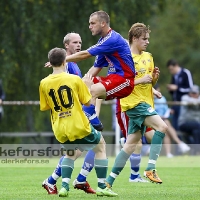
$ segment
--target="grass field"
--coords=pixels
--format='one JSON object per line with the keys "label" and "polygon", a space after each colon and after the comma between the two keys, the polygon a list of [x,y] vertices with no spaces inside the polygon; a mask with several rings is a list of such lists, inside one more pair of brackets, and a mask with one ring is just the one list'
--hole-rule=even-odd
{"label": "grass field", "polygon": [[[200,156],[181,156],[179,157],[175,157],[170,159],[165,157],[160,157],[157,163],[157,167],[158,173],[163,182],[161,185],[150,183],[129,183],[128,181],[130,170],[128,161],[126,166],[118,178],[117,178],[113,187],[113,191],[117,192],[119,196],[117,197],[113,197],[110,199],[137,200],[141,199],[148,200],[163,200],[167,199],[172,200],[176,199],[179,200],[196,200],[200,199]],[[57,159],[51,159],[47,158],[48,164],[31,164],[27,163],[23,164],[7,164],[1,160],[0,174],[0,200],[42,200],[49,199],[47,200],[62,199],[55,195],[48,195],[46,191],[41,186],[42,181],[51,174],[57,164],[59,158]],[[70,190],[69,200],[80,200],[101,199],[101,200],[110,198],[108,197],[96,197],[96,195],[89,195],[79,190],[75,190],[71,185]],[[72,177],[71,184],[76,177],[81,167],[84,158],[82,158],[76,161],[75,168]],[[95,172],[94,169],[88,177],[88,181],[93,188],[97,187]],[[149,158],[143,156],[141,166],[141,175]],[[109,158],[109,173],[115,158]],[[61,187],[61,180],[60,178],[57,184],[59,190]]]}

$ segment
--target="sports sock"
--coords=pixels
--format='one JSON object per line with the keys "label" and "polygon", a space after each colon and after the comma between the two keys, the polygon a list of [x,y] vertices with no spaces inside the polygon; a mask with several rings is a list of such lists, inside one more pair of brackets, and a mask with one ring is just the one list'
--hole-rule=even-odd
{"label": "sports sock", "polygon": [[95,127],[101,124],[101,122],[97,116],[96,114],[95,107],[92,103],[90,106],[87,106],[83,105],[83,109],[85,114],[88,118],[91,124]]}
{"label": "sports sock", "polygon": [[73,171],[74,167],[74,160],[68,158],[64,158],[62,162],[61,168],[62,180],[62,187],[64,187],[68,192],[69,190],[69,182],[71,179],[71,175]]}
{"label": "sports sock", "polygon": [[95,169],[98,181],[98,187],[102,188],[102,189],[106,188],[105,181],[107,173],[108,163],[108,159],[95,159]]}
{"label": "sports sock", "polygon": [[91,151],[88,151],[85,157],[84,162],[82,166],[82,168],[78,176],[77,177],[77,181],[80,182],[85,182],[87,177],[87,176],[93,168],[94,166],[94,159],[95,155],[94,151],[90,150]]}
{"label": "sports sock", "polygon": [[53,185],[56,184],[56,183],[58,179],[59,177],[60,179],[61,173],[61,164],[64,157],[63,155],[60,159],[58,164],[57,165],[57,166],[51,176],[49,176],[48,181],[48,183],[53,184]]}
{"label": "sports sock", "polygon": [[130,179],[135,179],[139,177],[139,172],[141,159],[141,155],[139,154],[135,154],[133,153],[130,157],[129,161],[130,159],[131,169],[131,174]]}
{"label": "sports sock", "polygon": [[111,172],[109,176],[107,177],[106,182],[109,183],[110,186],[112,186],[114,181],[115,181],[115,179],[120,173],[124,167],[127,161],[130,156],[130,155],[123,151],[123,148],[117,156],[115,160],[115,162]]}
{"label": "sports sock", "polygon": [[155,131],[155,132],[152,139],[151,144],[150,152],[149,157],[148,165],[146,169],[146,171],[150,170],[155,169],[155,165],[158,158],[159,157],[162,146],[163,139],[165,135],[164,133],[157,131]]}

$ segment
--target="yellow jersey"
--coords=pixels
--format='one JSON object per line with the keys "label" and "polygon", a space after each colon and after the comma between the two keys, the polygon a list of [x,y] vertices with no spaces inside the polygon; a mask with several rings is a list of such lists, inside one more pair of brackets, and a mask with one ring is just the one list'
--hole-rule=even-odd
{"label": "yellow jersey", "polygon": [[85,104],[89,102],[91,98],[91,95],[87,87],[80,77],[76,75],[69,74],[65,72],[58,74],[52,74],[41,80],[39,88],[40,100],[40,111],[50,110],[52,128],[55,136],[57,140],[61,143],[68,141],[73,141],[77,139],[81,139],[90,134],[91,133],[91,129],[89,121],[82,109],[82,104]]}
{"label": "yellow jersey", "polygon": [[[124,98],[120,99],[120,103],[122,111],[126,111],[135,107],[139,104],[139,103],[144,102],[150,105],[154,108],[153,93],[152,87],[152,83],[148,84],[141,84],[135,85],[133,90],[131,94],[128,96]],[[136,54],[132,54],[132,55],[134,62],[136,73],[135,80],[141,78],[147,74],[153,75],[152,74],[152,73],[154,69],[154,65],[153,58],[151,54],[147,52],[142,52],[140,55]]]}

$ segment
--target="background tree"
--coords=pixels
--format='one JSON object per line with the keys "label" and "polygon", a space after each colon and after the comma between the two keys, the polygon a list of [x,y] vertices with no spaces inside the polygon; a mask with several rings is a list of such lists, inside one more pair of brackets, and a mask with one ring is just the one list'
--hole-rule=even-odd
{"label": "background tree", "polygon": [[[165,84],[169,82],[170,76],[165,66],[168,59],[172,57],[177,58],[182,65],[192,71],[194,77],[195,83],[200,85],[200,81],[198,77],[200,70],[198,66],[200,57],[199,53],[200,19],[199,15],[200,4],[199,0],[188,1],[172,0],[165,1],[159,0],[142,0],[138,1],[132,0],[89,0],[85,1],[79,0],[74,1],[72,0],[22,0],[8,1],[4,0],[0,2],[0,50],[1,70],[0,77],[3,81],[3,85],[6,92],[6,100],[39,100],[38,89],[40,80],[52,72],[52,69],[47,69],[43,67],[47,59],[47,54],[50,49],[56,47],[63,47],[62,41],[65,34],[72,31],[80,33],[83,41],[82,49],[86,49],[97,42],[98,37],[93,37],[88,28],[88,24],[89,15],[94,11],[102,9],[109,13],[111,20],[111,27],[122,34],[126,39],[129,28],[134,22],[142,22],[150,25],[152,30],[150,44],[147,50],[153,53],[155,64],[161,68],[161,74],[162,78],[160,81],[161,87],[165,88]],[[49,113],[41,113],[38,106],[4,106],[5,114],[1,127],[1,131],[42,131],[51,130],[49,118]],[[111,111],[105,105],[101,112],[101,117],[106,129],[111,129]],[[92,58],[78,63],[83,74],[90,68],[93,63],[94,59]],[[163,90],[164,94],[168,94],[166,90]]]}

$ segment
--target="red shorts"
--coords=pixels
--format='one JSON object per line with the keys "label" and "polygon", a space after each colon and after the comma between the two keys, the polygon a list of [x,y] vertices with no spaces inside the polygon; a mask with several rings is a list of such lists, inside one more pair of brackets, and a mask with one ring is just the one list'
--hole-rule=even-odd
{"label": "red shorts", "polygon": [[[125,138],[127,138],[128,134],[128,125],[129,119],[125,112],[123,112],[121,111],[121,107],[119,101],[120,100],[117,100],[116,105],[116,115],[118,123],[119,126],[122,133]],[[148,131],[154,130],[152,128],[148,127],[146,128],[146,132],[150,132]]]}
{"label": "red shorts", "polygon": [[106,90],[106,99],[104,100],[109,100],[117,98],[118,99],[123,98],[127,96],[131,93],[134,88],[134,79],[126,79],[119,75],[115,74],[111,74],[106,77],[98,77],[98,76],[93,79],[94,84],[98,83],[102,83],[104,86]]}

